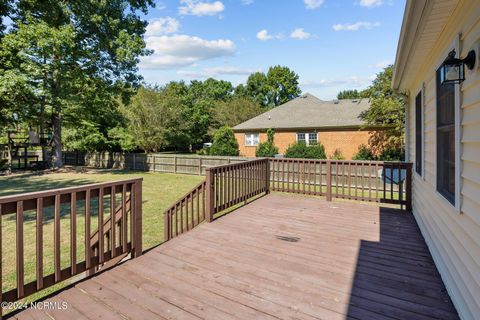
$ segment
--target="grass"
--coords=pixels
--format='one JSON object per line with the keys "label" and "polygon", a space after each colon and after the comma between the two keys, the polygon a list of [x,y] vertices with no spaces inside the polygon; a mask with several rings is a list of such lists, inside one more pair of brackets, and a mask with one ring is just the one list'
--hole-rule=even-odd
{"label": "grass", "polygon": [[[163,242],[163,211],[205,178],[198,176],[111,170],[94,170],[83,172],[72,172],[25,175],[0,177],[0,196],[87,184],[99,182],[111,181],[143,177],[143,250],[148,249]],[[2,264],[3,270],[2,293],[16,287],[16,254],[15,250],[16,238],[16,219],[15,214],[2,215]],[[27,211],[24,216],[25,283],[35,280],[35,223],[35,212]],[[53,213],[51,209],[44,211],[43,231],[44,235],[44,275],[53,273]],[[61,263],[62,269],[70,265],[70,232],[70,222],[69,205],[61,207]],[[79,202],[77,210],[77,261],[84,261],[84,203]],[[68,285],[70,281],[66,281],[27,298],[28,301],[35,300],[52,292],[63,286]],[[105,220],[109,215],[109,199],[105,203]],[[97,220],[92,214],[92,231],[97,228]]]}

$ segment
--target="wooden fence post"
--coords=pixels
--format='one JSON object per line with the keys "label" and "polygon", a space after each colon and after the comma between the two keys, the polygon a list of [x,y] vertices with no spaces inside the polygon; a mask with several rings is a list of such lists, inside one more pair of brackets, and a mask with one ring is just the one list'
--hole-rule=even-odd
{"label": "wooden fence post", "polygon": [[208,222],[212,222],[213,218],[214,206],[214,194],[215,190],[214,189],[215,187],[214,182],[213,175],[210,168],[206,168],[206,187],[207,191],[206,196],[206,205],[205,220]]}
{"label": "wooden fence post", "polygon": [[202,173],[202,159],[203,158],[199,157],[199,164],[198,175],[201,175]]}
{"label": "wooden fence post", "polygon": [[[331,162],[332,161],[328,160],[326,162],[326,189],[327,187],[326,194],[326,200],[328,201],[332,201],[331,179]],[[322,188],[321,179],[320,177],[320,188]]]}
{"label": "wooden fence post", "polygon": [[133,166],[132,170],[136,170],[136,155],[137,154],[133,153]]}
{"label": "wooden fence post", "polygon": [[134,188],[135,199],[134,208],[135,226],[134,237],[135,235],[134,242],[134,257],[139,257],[142,253],[142,180],[139,180],[132,185],[132,188]]}
{"label": "wooden fence post", "polygon": [[408,163],[406,167],[406,210],[408,211],[412,211],[412,164],[410,163]]}
{"label": "wooden fence post", "polygon": [[174,173],[177,173],[177,157],[178,156],[174,155]]}

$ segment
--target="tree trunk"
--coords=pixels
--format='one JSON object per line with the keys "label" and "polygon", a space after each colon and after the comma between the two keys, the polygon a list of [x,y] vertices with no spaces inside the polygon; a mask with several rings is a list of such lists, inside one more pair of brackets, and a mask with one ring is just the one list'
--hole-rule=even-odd
{"label": "tree trunk", "polygon": [[53,116],[53,125],[52,154],[52,167],[55,169],[61,168],[63,165],[62,153],[61,130],[61,115],[59,112],[55,112]]}

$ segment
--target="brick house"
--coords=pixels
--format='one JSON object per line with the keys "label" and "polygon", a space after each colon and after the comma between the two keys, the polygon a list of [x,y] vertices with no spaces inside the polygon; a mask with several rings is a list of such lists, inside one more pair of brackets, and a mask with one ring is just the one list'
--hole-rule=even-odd
{"label": "brick house", "polygon": [[266,130],[270,128],[275,129],[274,143],[279,149],[279,153],[283,155],[289,146],[297,141],[304,141],[308,144],[320,142],[324,145],[327,156],[330,157],[336,149],[340,150],[346,159],[351,159],[358,151],[359,146],[363,144],[367,145],[372,132],[380,128],[365,128],[364,123],[360,118],[360,113],[370,107],[368,99],[351,99],[328,101],[323,101],[308,93],[301,96],[238,125],[233,128],[239,147],[241,156],[254,157],[258,144],[267,140]]}

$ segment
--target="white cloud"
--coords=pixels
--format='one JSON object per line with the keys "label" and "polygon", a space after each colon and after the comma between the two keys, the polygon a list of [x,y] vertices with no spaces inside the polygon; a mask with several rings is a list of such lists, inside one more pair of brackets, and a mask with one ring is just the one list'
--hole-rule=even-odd
{"label": "white cloud", "polygon": [[217,40],[206,40],[198,37],[185,35],[177,35],[167,36],[151,36],[146,38],[146,42],[147,48],[155,51],[152,55],[142,58],[140,65],[141,68],[150,69],[163,69],[191,65],[197,62],[230,55],[234,54],[235,50],[235,44],[230,40],[219,39]]}
{"label": "white cloud", "polygon": [[253,0],[241,0],[243,6],[244,5],[249,5],[253,3],[255,1]]}
{"label": "white cloud", "polygon": [[264,41],[272,39],[273,37],[274,36],[270,35],[266,29],[264,29],[260,31],[256,34],[257,39]]}
{"label": "white cloud", "polygon": [[357,31],[361,29],[367,29],[367,30],[371,29],[375,27],[379,27],[380,26],[380,22],[355,22],[357,23],[343,24],[337,24],[333,25],[333,29],[336,31]]}
{"label": "white cloud", "polygon": [[284,37],[285,36],[281,33],[275,34],[277,35],[272,35],[268,33],[268,30],[264,29],[256,33],[257,40],[258,39],[264,41],[274,39],[283,39]]}
{"label": "white cloud", "polygon": [[211,16],[215,15],[224,11],[225,7],[221,1],[208,2],[204,2],[199,0],[180,0],[181,5],[179,8],[179,14],[182,15],[207,16]]}
{"label": "white cloud", "polygon": [[391,60],[386,59],[384,60],[378,61],[378,62],[372,65],[370,65],[370,67],[383,69],[392,64]]}
{"label": "white cloud", "polygon": [[303,87],[308,88],[318,88],[333,87],[342,86],[354,88],[364,87],[368,85],[375,79],[376,75],[372,75],[368,77],[363,77],[353,76],[348,78],[342,79],[337,79],[331,80],[333,79],[309,80],[303,81],[299,84]]}
{"label": "white cloud", "polygon": [[308,9],[312,9],[311,10],[319,8],[324,2],[324,0],[304,0],[305,7]]}
{"label": "white cloud", "polygon": [[149,23],[146,28],[146,32],[145,35],[148,36],[167,34],[175,33],[179,30],[180,26],[180,22],[177,20],[171,17],[163,17],[161,18],[153,19],[149,21]]}
{"label": "white cloud", "polygon": [[204,78],[213,77],[221,75],[248,75],[257,71],[253,69],[245,69],[232,66],[219,66],[217,67],[212,67],[203,69],[198,71],[192,70],[181,70],[176,73],[180,75],[193,78]]}
{"label": "white cloud", "polygon": [[308,31],[307,33],[303,28],[296,28],[290,35],[291,38],[301,40],[307,39],[311,37],[311,35]]}
{"label": "white cloud", "polygon": [[360,6],[371,8],[374,7],[379,6],[383,4],[383,1],[381,0],[360,0]]}

